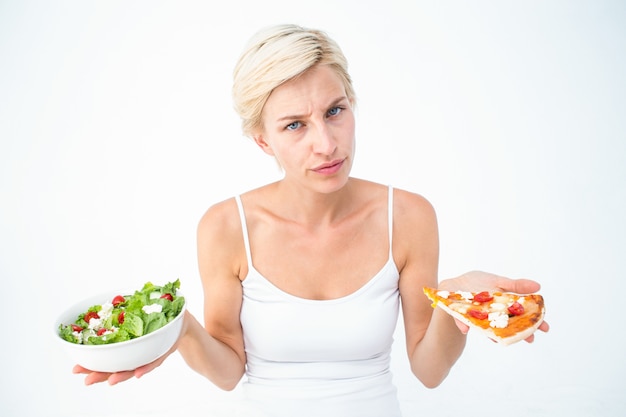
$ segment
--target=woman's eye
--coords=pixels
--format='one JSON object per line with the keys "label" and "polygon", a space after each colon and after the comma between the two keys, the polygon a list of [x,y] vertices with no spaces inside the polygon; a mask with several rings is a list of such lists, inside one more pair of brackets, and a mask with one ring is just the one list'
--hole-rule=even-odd
{"label": "woman's eye", "polygon": [[296,121],[291,123],[286,126],[286,130],[295,130],[301,126],[301,123]]}
{"label": "woman's eye", "polygon": [[338,114],[342,111],[342,108],[340,107],[333,107],[328,111],[328,115],[330,116],[334,116]]}

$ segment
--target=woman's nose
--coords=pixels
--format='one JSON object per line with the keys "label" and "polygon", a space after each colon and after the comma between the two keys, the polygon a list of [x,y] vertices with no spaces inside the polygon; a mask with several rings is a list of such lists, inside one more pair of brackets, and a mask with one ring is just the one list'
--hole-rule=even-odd
{"label": "woman's nose", "polygon": [[312,143],[313,151],[320,154],[331,155],[335,150],[337,146],[334,136],[332,132],[325,123],[320,123],[315,130],[314,128]]}

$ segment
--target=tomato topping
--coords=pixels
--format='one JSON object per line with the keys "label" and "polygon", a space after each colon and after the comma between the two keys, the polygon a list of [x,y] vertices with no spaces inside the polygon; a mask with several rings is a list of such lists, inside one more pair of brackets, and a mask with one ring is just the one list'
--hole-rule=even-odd
{"label": "tomato topping", "polygon": [[123,311],[121,311],[118,316],[118,323],[123,325],[125,317],[125,312]]}
{"label": "tomato topping", "polygon": [[106,328],[102,328],[97,331],[97,336],[100,336],[104,334],[107,330]]}
{"label": "tomato topping", "polygon": [[118,305],[123,303],[126,301],[124,297],[122,295],[118,295],[114,297],[112,301],[113,306],[117,307]]}
{"label": "tomato topping", "polygon": [[159,298],[170,300],[168,301],[173,301],[173,296],[171,294],[167,293],[165,294],[164,294]]}
{"label": "tomato topping", "polygon": [[87,312],[84,317],[84,319],[87,323],[91,322],[89,321],[94,318],[99,319],[100,317],[97,312],[91,311],[89,312]]}
{"label": "tomato topping", "polygon": [[516,316],[524,314],[524,308],[520,303],[516,302],[515,302],[510,306],[508,307],[508,311],[511,315]]}
{"label": "tomato topping", "polygon": [[484,320],[488,318],[488,313],[483,311],[474,309],[470,309],[468,312],[468,314],[469,316],[480,320]]}
{"label": "tomato topping", "polygon": [[75,324],[72,324],[71,326],[73,331],[77,332],[81,332],[83,329],[84,328]]}
{"label": "tomato topping", "polygon": [[473,301],[480,303],[488,302],[489,301],[493,300],[494,297],[487,291],[483,291],[483,292],[478,293],[473,297]]}

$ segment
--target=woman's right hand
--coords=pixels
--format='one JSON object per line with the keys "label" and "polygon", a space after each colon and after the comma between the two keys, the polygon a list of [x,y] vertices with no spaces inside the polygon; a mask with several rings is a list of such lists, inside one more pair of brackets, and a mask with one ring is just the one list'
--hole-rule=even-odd
{"label": "woman's right hand", "polygon": [[71,371],[75,374],[85,374],[85,385],[90,385],[107,381],[111,386],[127,380],[133,377],[139,378],[160,366],[166,359],[170,355],[177,350],[181,338],[184,334],[187,328],[189,320],[190,311],[185,311],[185,315],[180,335],[175,344],[163,355],[152,362],[132,370],[111,373],[109,372],[103,372],[93,371],[83,367],[80,365],[75,365]]}
{"label": "woman's right hand", "polygon": [[137,368],[134,370],[123,371],[114,373],[93,371],[85,368],[79,365],[75,365],[72,370],[73,373],[78,374],[85,374],[85,385],[90,385],[107,381],[111,386],[127,380],[133,377],[139,378],[155,369],[162,364],[169,355],[176,351],[177,345],[176,343],[169,351],[154,361],[150,363]]}

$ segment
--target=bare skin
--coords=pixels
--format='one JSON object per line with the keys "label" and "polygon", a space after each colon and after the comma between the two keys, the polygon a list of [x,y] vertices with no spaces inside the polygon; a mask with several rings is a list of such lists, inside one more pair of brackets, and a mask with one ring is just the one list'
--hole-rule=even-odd
{"label": "bare skin", "polygon": [[[389,252],[388,231],[387,186],[349,177],[354,155],[354,115],[341,80],[330,67],[318,66],[274,89],[263,110],[263,128],[252,137],[262,150],[275,158],[284,169],[284,179],[242,194],[254,267],[281,289],[299,297],[317,300],[333,299],[350,294],[365,284],[385,263]],[[464,349],[468,328],[437,309],[433,310],[422,291],[425,286],[456,290],[476,291],[496,289],[523,293],[538,292],[540,284],[529,280],[514,280],[482,272],[472,272],[438,283],[439,242],[435,211],[427,200],[420,195],[397,189],[394,193],[392,254],[400,275],[399,288],[402,302],[407,352],[413,373],[426,387],[435,387],[443,381]],[[189,366],[223,389],[232,390],[244,375],[246,359],[239,315],[242,303],[242,281],[246,278],[248,267],[240,219],[234,199],[228,199],[209,208],[198,225],[198,263],[204,291],[204,326],[188,311],[185,316],[182,334],[175,346],[161,358],[136,370],[111,374],[92,372],[76,365],[73,372],[86,374],[85,384],[107,381],[113,385],[133,377],[139,378],[158,367],[172,353],[178,350]],[[546,332],[549,326],[545,322],[539,329]]]}

